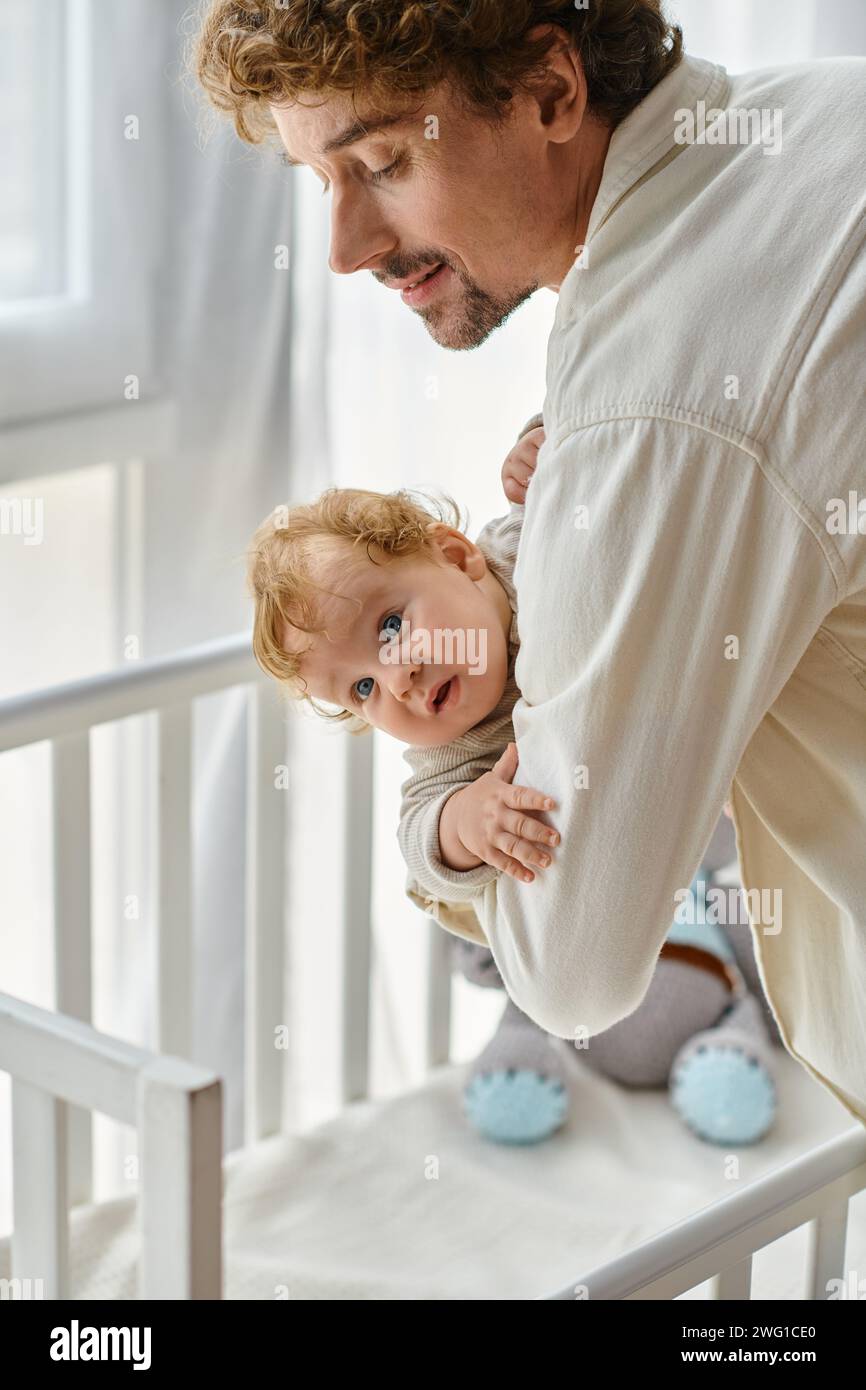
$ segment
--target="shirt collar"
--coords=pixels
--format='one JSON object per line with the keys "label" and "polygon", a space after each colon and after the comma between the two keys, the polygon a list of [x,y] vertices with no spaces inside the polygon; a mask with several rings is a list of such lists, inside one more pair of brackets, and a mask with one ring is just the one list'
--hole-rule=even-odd
{"label": "shirt collar", "polygon": [[609,145],[599,189],[592,208],[586,238],[587,244],[625,194],[658,164],[685,148],[674,139],[679,120],[675,113],[688,109],[695,110],[698,101],[704,100],[707,109],[724,105],[728,98],[730,83],[724,66],[685,54],[675,68],[663,78],[614,130]]}

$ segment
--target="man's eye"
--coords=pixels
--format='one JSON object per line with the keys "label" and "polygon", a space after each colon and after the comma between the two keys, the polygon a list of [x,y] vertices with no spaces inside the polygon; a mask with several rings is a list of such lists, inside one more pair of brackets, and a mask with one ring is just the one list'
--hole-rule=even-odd
{"label": "man's eye", "polygon": [[370,180],[375,184],[386,178],[391,177],[395,174],[403,162],[402,156],[398,156],[391,164],[380,170],[370,172]]}
{"label": "man's eye", "polygon": [[[403,163],[403,156],[400,155],[389,165],[382,169],[369,172],[370,181],[374,184],[378,184],[383,180],[395,176],[399,169]],[[325,180],[322,187],[322,197],[327,196],[331,189],[331,185],[329,181]]]}

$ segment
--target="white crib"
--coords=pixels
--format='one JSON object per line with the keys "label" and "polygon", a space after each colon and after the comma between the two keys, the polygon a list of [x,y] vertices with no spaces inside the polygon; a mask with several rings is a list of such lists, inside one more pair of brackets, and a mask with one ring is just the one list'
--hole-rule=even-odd
{"label": "white crib", "polygon": [[[299,1237],[298,1211],[317,1212],[323,1241],[340,1238],[339,1277],[304,1282],[302,1297],[450,1297],[527,1297],[543,1299],[669,1299],[692,1296],[708,1280],[707,1297],[751,1298],[753,1255],[790,1232],[804,1233],[801,1297],[827,1299],[850,1282],[849,1209],[857,1205],[857,1240],[866,1240],[866,1133],[821,1093],[826,1123],[822,1143],[791,1134],[770,1168],[730,1196],[700,1201],[680,1217],[634,1243],[609,1232],[600,1247],[613,1254],[589,1266],[555,1212],[535,1208],[534,1288],[521,1296],[485,1286],[484,1235],[520,1202],[519,1177],[540,1188],[582,1191],[595,1173],[620,1162],[651,1204],[664,1185],[653,1167],[652,1125],[675,1124],[661,1098],[626,1096],[586,1072],[584,1100],[598,1105],[592,1125],[522,1152],[485,1144],[470,1133],[459,1112],[461,1073],[449,1058],[451,988],[446,935],[430,922],[425,1057],[431,1082],[423,1091],[379,1104],[368,1097],[372,818],[356,817],[346,826],[342,920],[342,1115],[304,1135],[287,1133],[282,1112],[281,1060],[273,1042],[273,1020],[282,1018],[284,797],[274,794],[274,768],[285,760],[286,728],[274,687],[259,673],[246,634],[127,670],[0,703],[0,752],[50,739],[52,749],[55,915],[56,1013],[0,994],[0,1069],[12,1075],[13,1233],[0,1247],[0,1280],[14,1297],[88,1297],[74,1277],[77,1247],[116,1251],[99,1296],[184,1299],[239,1297],[287,1297],[282,1272]],[[222,1157],[222,1079],[189,1061],[191,1008],[191,740],[194,703],[200,697],[240,685],[248,694],[245,1146]],[[151,710],[157,713],[159,758],[158,1051],[149,1053],[91,1027],[90,729]],[[401,1202],[415,1205],[412,1230],[429,1233],[413,1163],[450,1124],[445,1141],[451,1181],[434,1214],[443,1254],[470,1266],[465,1283],[424,1283],[409,1261],[405,1233],[389,1224]],[[101,1204],[93,1201],[90,1112],[99,1112],[137,1128],[140,1170],[137,1197]],[[355,1252],[381,1242],[391,1265],[403,1258],[407,1273],[399,1294],[371,1275],[369,1259],[353,1270],[344,1237],[348,1222],[355,1224]],[[346,739],[347,806],[371,803],[371,740]],[[623,1159],[621,1135],[635,1106],[642,1146]],[[682,1182],[705,1158],[698,1140],[684,1140]],[[233,1258],[248,1268],[268,1242],[255,1278],[229,1280]],[[815,1086],[788,1056],[790,1087]],[[480,1223],[467,1244],[472,1216]]]}

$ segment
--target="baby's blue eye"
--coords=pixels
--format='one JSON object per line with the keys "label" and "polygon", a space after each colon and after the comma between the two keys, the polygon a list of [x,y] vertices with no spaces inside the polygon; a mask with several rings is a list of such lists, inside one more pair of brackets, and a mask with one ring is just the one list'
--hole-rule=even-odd
{"label": "baby's blue eye", "polygon": [[[389,632],[392,638],[398,636],[402,629],[402,614],[393,613],[388,615],[381,625],[381,632]],[[354,694],[359,701],[365,700],[369,695],[375,682],[373,677],[365,677],[355,683]],[[396,622],[396,629],[390,629],[389,624]],[[368,682],[370,687],[362,691],[361,687],[365,686]]]}

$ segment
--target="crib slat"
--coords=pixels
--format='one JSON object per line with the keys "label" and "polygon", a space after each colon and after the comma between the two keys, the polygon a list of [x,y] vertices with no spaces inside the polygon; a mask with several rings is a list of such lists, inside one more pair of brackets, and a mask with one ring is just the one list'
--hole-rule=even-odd
{"label": "crib slat", "polygon": [[826,1300],[828,1296],[828,1283],[832,1280],[844,1280],[846,1272],[846,1250],[848,1226],[848,1201],[846,1200],[823,1212],[819,1217],[808,1224],[809,1238],[806,1273],[807,1284],[804,1299]]}
{"label": "crib slat", "polygon": [[68,1270],[68,1207],[69,1203],[67,1125],[69,1107],[45,1092],[12,1077],[13,1231],[11,1246],[12,1276],[18,1280],[42,1280],[42,1296],[47,1299],[67,1299],[69,1295]]}
{"label": "crib slat", "polygon": [[750,1255],[741,1261],[716,1275],[711,1281],[710,1298],[721,1300],[751,1300],[752,1255]]}
{"label": "crib slat", "polygon": [[[92,1021],[91,950],[91,807],[89,731],[81,732],[54,739],[51,746],[52,811],[53,943],[55,966],[55,1010],[85,1022]],[[92,1201],[92,1124],[90,1112],[72,1106],[65,1122],[69,1164],[68,1199],[73,1205]]]}
{"label": "crib slat", "polygon": [[425,1060],[427,1069],[447,1064],[450,1058],[451,1004],[451,936],[436,923],[430,921],[428,937]]}
{"label": "crib slat", "polygon": [[162,1057],[143,1067],[138,1079],[137,1110],[141,1168],[139,1215],[142,1240],[139,1299],[222,1299],[222,1245],[221,1222],[222,1174],[222,1084],[219,1079],[190,1090],[184,1077],[185,1067],[170,1057]]}
{"label": "crib slat", "polygon": [[288,793],[283,770],[287,767],[288,727],[272,686],[258,683],[249,689],[247,768],[247,887],[245,989],[245,1135],[247,1144],[281,1131],[283,1064],[287,1053],[275,1045],[275,1028],[285,1023],[283,999],[285,871],[286,855],[285,835]]}
{"label": "crib slat", "polygon": [[373,762],[375,734],[371,733],[347,737],[344,745],[345,753],[342,918],[342,1071],[340,1086],[343,1104],[366,1097],[369,1092],[369,1055],[372,855],[373,851]]}
{"label": "crib slat", "polygon": [[192,1033],[192,899],[191,754],[192,720],[190,701],[158,711],[158,884],[157,1045],[159,1052],[191,1059]]}

